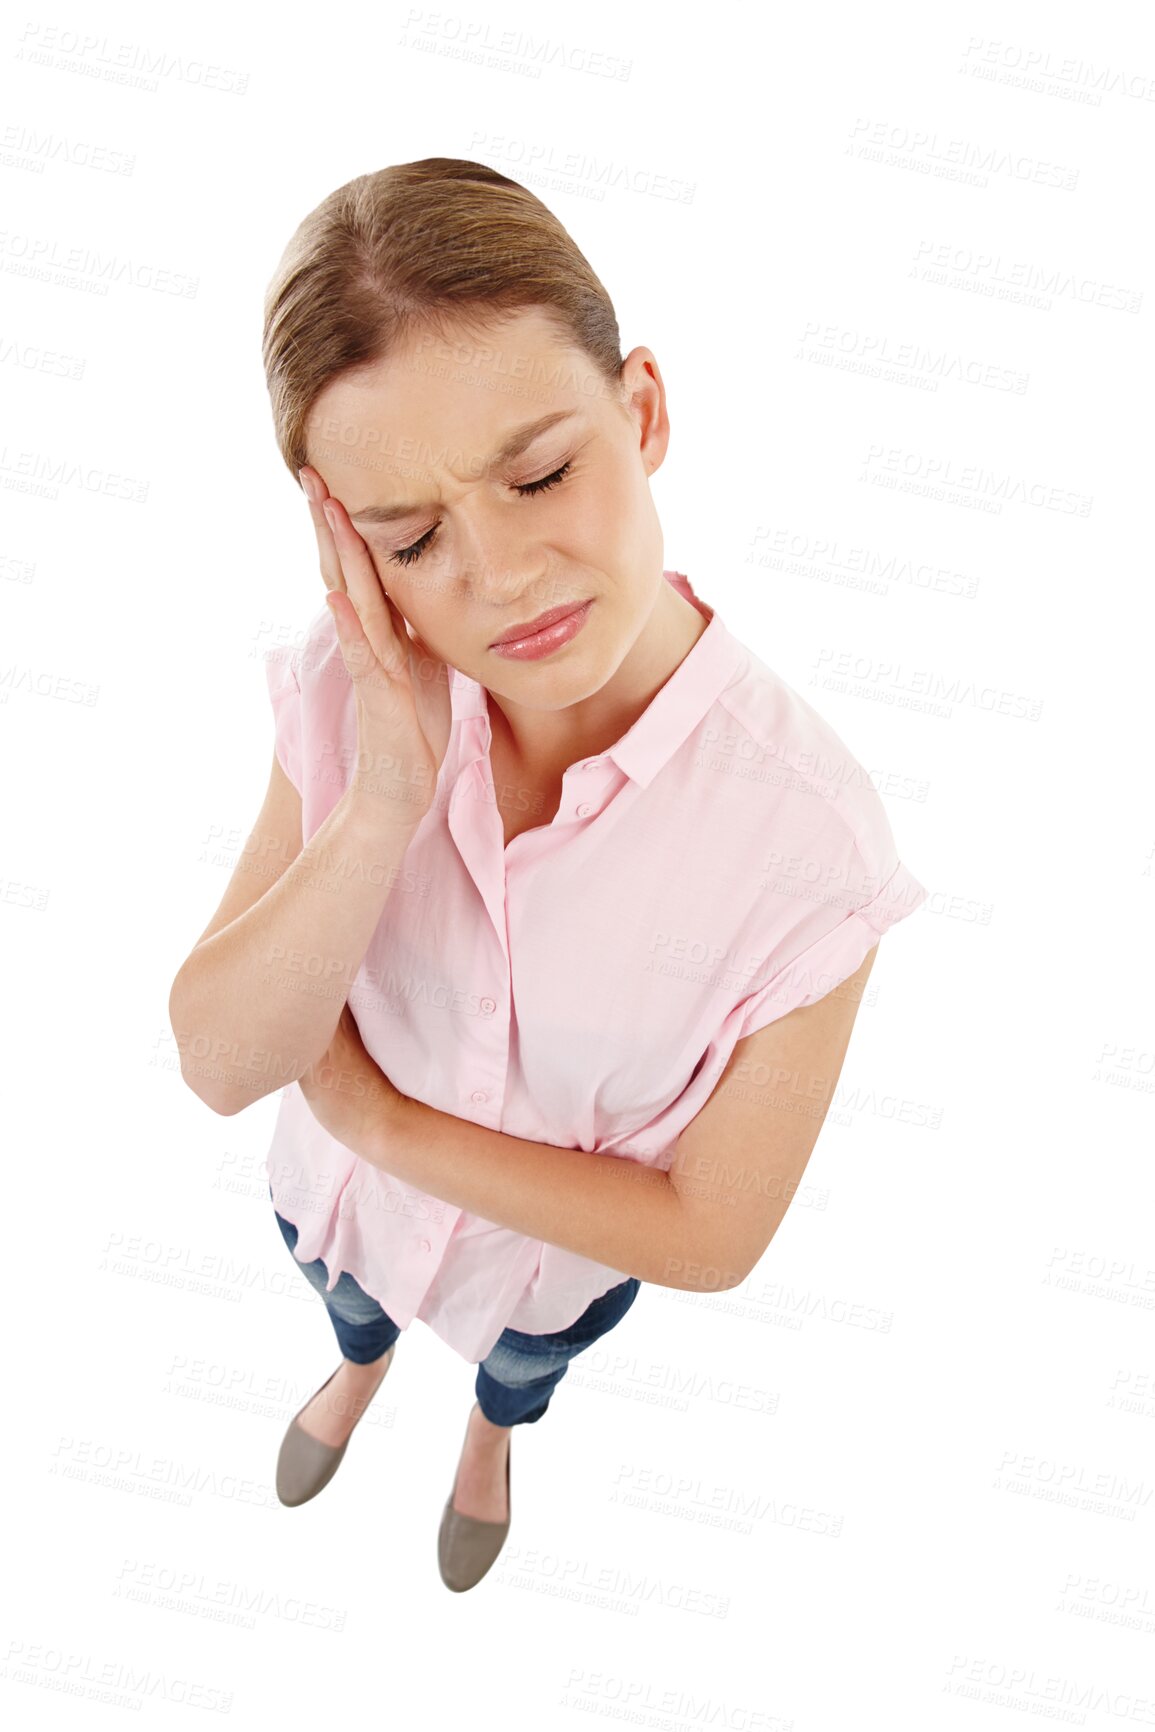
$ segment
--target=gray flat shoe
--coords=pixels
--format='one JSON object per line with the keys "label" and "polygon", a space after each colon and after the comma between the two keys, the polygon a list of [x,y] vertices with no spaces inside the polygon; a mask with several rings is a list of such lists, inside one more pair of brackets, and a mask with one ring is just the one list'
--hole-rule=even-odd
{"label": "gray flat shoe", "polygon": [[[299,1416],[321,1390],[325,1389],[341,1369],[340,1365],[293,1417],[281,1443],[276,1470],[276,1492],[281,1503],[288,1507],[296,1507],[310,1500],[328,1485],[341,1463],[353,1434],[340,1446],[331,1446],[305,1432],[298,1423]],[[391,1366],[396,1343],[386,1352]],[[388,1365],[382,1379],[388,1374]]]}
{"label": "gray flat shoe", "polygon": [[510,1480],[512,1432],[506,1458],[506,1486],[509,1514],[502,1522],[486,1521],[468,1516],[452,1508],[457,1480],[443,1511],[438,1538],[438,1559],[440,1575],[445,1586],[455,1592],[463,1592],[473,1587],[484,1577],[500,1554],[510,1528],[512,1514]]}

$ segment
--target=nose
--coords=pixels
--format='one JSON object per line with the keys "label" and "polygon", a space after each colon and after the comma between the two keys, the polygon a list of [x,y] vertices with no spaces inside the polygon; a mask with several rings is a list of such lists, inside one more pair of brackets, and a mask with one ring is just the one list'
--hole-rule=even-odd
{"label": "nose", "polygon": [[476,598],[502,605],[523,591],[530,574],[528,567],[532,564],[531,541],[527,523],[517,524],[511,515],[475,494],[458,516],[456,539],[457,564],[462,578]]}
{"label": "nose", "polygon": [[479,512],[472,512],[460,518],[454,567],[460,591],[482,610],[492,614],[497,632],[513,620],[525,618],[552,605],[549,594],[550,583],[541,551],[525,526],[518,526],[499,512],[491,512],[483,523]]}

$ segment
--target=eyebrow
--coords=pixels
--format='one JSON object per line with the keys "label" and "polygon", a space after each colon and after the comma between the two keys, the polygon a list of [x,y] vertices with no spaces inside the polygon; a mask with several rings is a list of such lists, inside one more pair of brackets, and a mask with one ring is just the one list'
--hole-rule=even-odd
{"label": "eyebrow", "polygon": [[[578,409],[568,409],[551,413],[515,429],[489,461],[491,466],[499,466],[519,456],[539,435],[555,425],[578,414]],[[351,522],[384,523],[410,516],[425,508],[423,502],[418,501],[405,504],[368,506],[350,515]]]}

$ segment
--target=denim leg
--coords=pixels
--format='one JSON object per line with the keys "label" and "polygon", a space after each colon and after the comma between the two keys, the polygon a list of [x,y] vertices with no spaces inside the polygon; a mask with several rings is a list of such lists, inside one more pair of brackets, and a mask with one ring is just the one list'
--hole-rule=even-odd
{"label": "denim leg", "polygon": [[[401,1330],[378,1303],[363,1290],[348,1271],[343,1272],[331,1292],[327,1290],[328,1271],[323,1260],[319,1258],[309,1263],[298,1262],[298,1267],[323,1300],[343,1357],[357,1364],[369,1364],[382,1357],[399,1337]],[[298,1228],[274,1210],[276,1220],[290,1252],[294,1252],[298,1237]]]}
{"label": "denim leg", "polygon": [[505,1427],[538,1421],[546,1412],[552,1393],[567,1371],[570,1361],[622,1320],[636,1298],[642,1282],[632,1276],[594,1301],[574,1323],[561,1332],[537,1335],[506,1328],[487,1357],[478,1366],[474,1392],[483,1414],[492,1424]]}

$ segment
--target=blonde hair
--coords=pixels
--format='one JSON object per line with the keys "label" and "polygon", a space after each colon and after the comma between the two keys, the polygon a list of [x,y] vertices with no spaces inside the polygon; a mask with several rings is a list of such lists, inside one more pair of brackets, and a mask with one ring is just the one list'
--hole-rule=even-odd
{"label": "blonde hair", "polygon": [[335,190],[301,222],[285,249],[265,296],[262,352],[277,443],[293,478],[307,461],[307,429],[313,403],[330,381],[351,370],[371,367],[419,332],[444,340],[450,329],[478,333],[495,318],[536,307],[544,310],[559,341],[585,351],[609,387],[618,384],[622,365],[618,324],[610,296],[561,222],[525,187],[479,162],[433,157],[364,174]]}

